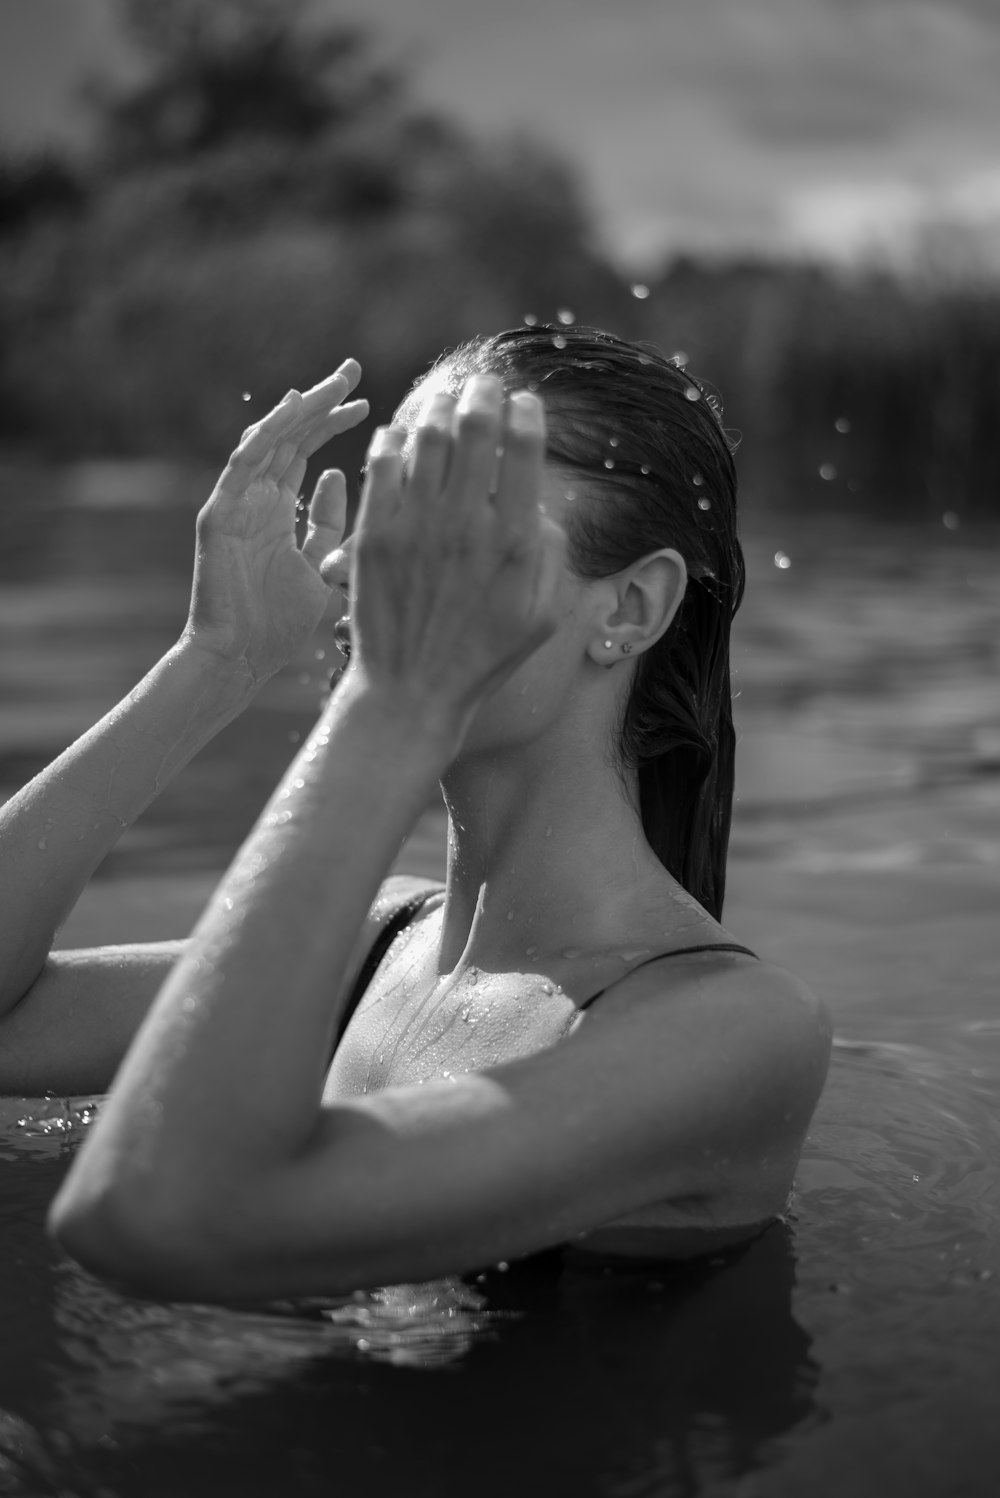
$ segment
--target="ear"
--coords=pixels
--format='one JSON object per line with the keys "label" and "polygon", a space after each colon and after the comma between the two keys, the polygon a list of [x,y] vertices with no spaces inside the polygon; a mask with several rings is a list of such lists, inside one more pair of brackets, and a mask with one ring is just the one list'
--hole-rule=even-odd
{"label": "ear", "polygon": [[649,554],[614,576],[603,581],[609,586],[606,605],[597,617],[597,631],[587,647],[587,653],[594,662],[605,666],[614,664],[623,658],[646,651],[659,640],[670,626],[685,595],[687,584],[687,570],[683,557],[675,549],[665,548]]}

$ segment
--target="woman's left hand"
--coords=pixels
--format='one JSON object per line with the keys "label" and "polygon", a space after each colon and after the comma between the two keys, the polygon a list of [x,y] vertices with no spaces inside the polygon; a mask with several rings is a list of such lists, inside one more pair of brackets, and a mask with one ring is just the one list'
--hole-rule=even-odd
{"label": "woman's left hand", "polygon": [[380,429],[370,447],[367,476],[353,547],[352,622],[357,648],[350,667],[387,703],[412,707],[417,717],[461,734],[478,704],[558,628],[559,589],[565,568],[565,534],[539,506],[546,450],[544,410],[541,401],[525,389],[505,399],[499,379],[480,374],[466,382],[460,401],[442,392],[431,397],[415,429],[409,463],[402,461],[407,432],[399,428]]}
{"label": "woman's left hand", "polygon": [[308,458],[326,442],[364,419],[369,409],[365,400],[341,404],[361,379],[359,363],[348,359],[334,374],[307,392],[291,391],[261,422],[247,429],[197,520],[197,551],[190,612],[183,638],[189,644],[248,673],[255,685],[264,681],[294,656],[318,626],[331,594],[319,571],[320,560],[341,542],[347,501],[343,474],[335,469],[322,474],[309,507],[309,526],[303,546],[298,548],[295,525],[298,496]]}

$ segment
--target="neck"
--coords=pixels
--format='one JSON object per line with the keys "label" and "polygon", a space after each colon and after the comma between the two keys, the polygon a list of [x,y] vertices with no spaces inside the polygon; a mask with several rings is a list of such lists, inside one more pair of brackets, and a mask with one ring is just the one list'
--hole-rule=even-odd
{"label": "neck", "polygon": [[563,954],[618,945],[673,884],[645,841],[639,817],[617,772],[598,754],[581,753],[586,734],[554,744],[544,739],[498,752],[464,752],[450,769],[443,786],[450,819],[447,884],[440,960],[442,973],[453,971],[460,963],[500,969],[534,955]]}

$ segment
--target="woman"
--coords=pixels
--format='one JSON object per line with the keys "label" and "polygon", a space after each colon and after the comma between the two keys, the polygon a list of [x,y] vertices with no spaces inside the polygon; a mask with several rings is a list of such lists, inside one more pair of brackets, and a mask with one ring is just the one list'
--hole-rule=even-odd
{"label": "woman", "polygon": [[[727,637],[742,585],[732,458],[713,403],[674,363],[604,334],[554,328],[518,330],[459,349],[435,368],[371,442],[358,527],[344,547],[344,477],[328,471],[314,493],[305,545],[296,550],[293,508],[308,454],[365,415],[364,403],[341,404],[361,374],[353,361],[306,395],[291,394],[242,440],[200,517],[191,615],[180,641],[131,696],[5,808],[3,1088],[85,1092],[115,1084],[51,1211],[54,1233],[83,1264],[144,1293],[205,1300],[322,1294],[461,1271],[572,1240],[581,1249],[685,1257],[746,1239],[781,1211],[826,1071],[830,1034],[824,1011],[796,980],[731,941],[720,922],[733,775]],[[328,603],[328,584],[350,590],[350,665],[187,943],[47,956],[53,933],[101,856],[162,785],[310,636]],[[440,779],[450,815],[447,885],[386,877],[397,851]]]}

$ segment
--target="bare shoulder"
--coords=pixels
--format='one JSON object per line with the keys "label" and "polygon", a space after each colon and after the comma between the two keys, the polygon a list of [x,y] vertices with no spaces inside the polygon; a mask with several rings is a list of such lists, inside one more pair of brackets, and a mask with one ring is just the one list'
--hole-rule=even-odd
{"label": "bare shoulder", "polygon": [[[595,1010],[589,1044],[605,1053],[620,1053],[623,1067],[629,1057],[633,1080],[638,1069],[655,1092],[657,1075],[674,1087],[682,1074],[694,1085],[684,1089],[708,1135],[729,1136],[755,1153],[769,1143],[797,1151],[823,1089],[831,1054],[832,1026],[827,1008],[800,978],[770,961],[707,952],[655,962],[628,976],[607,993]],[[586,1044],[586,1025],[572,1038]]]}

